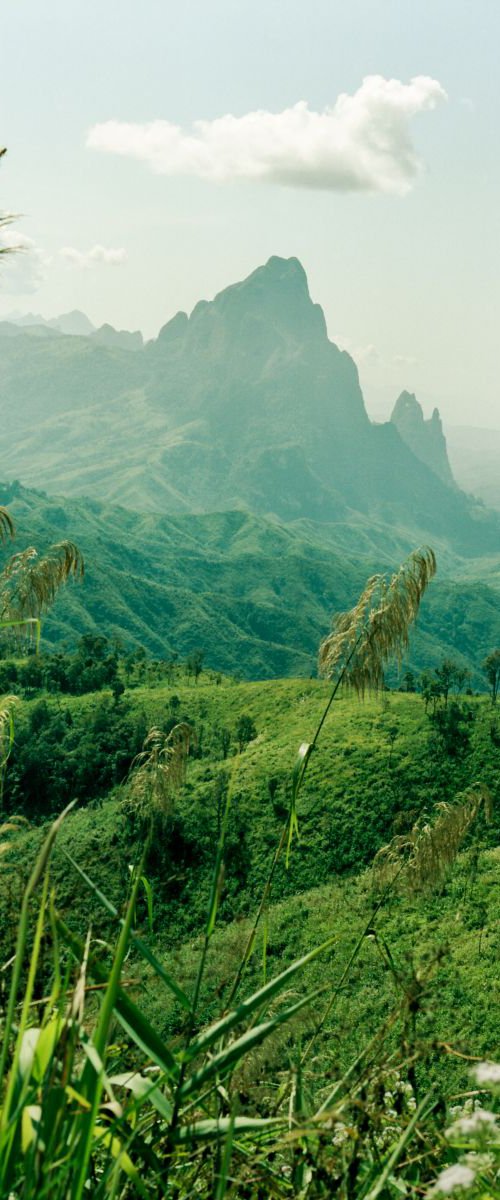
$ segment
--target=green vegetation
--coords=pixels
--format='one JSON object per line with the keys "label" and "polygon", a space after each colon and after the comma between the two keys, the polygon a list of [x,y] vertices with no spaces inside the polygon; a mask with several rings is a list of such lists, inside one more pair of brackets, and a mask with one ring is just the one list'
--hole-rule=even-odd
{"label": "green vegetation", "polygon": [[[88,486],[104,500],[55,500],[10,483],[0,496],[13,510],[25,550],[1,563],[0,784],[2,819],[0,851],[0,1200],[131,1200],[136,1197],[217,1200],[419,1199],[467,1189],[476,1200],[498,1197],[499,1116],[497,964],[500,731],[497,722],[500,644],[498,518],[454,487],[438,417],[426,424],[414,397],[404,396],[392,423],[375,427],[367,417],[353,362],[328,342],[322,311],[311,303],[300,263],[273,258],[247,280],[175,319],[147,347],[105,328],[90,337],[3,329],[0,363],[8,469],[75,493]],[[443,578],[424,596],[436,568],[431,550],[415,552],[391,579],[372,572],[403,553],[432,526],[443,563]],[[40,654],[40,617],[70,575],[82,576],[82,556],[92,565],[81,588],[68,588],[47,622]],[[1,508],[0,533],[12,532],[10,513]]]}
{"label": "green vegetation", "polygon": [[[363,520],[321,526],[302,521],[289,524],[241,512],[172,516],[134,514],[122,508],[86,500],[53,499],[15,484],[0,489],[0,502],[7,504],[15,519],[20,545],[37,545],[41,551],[71,535],[86,561],[86,576],[80,585],[66,588],[44,621],[43,646],[73,649],[80,635],[107,636],[125,655],[142,647],[155,659],[184,659],[194,652],[203,652],[203,667],[248,678],[309,677],[317,668],[317,647],[329,626],[331,613],[349,608],[372,571],[404,557],[412,544],[405,528],[388,532]],[[477,691],[486,685],[480,663],[500,641],[499,578],[493,573],[490,560],[470,560],[466,569],[463,561],[446,551],[439,555],[439,575],[425,598],[411,640],[406,663],[417,673],[438,666],[444,657],[471,671],[470,684]],[[491,586],[472,576],[472,571],[484,572],[487,565]],[[387,679],[394,686],[397,672],[390,668]]]}
{"label": "green vegetation", "polygon": [[[22,814],[35,826],[78,796],[80,810],[70,816],[60,836],[79,845],[79,861],[91,872],[97,846],[108,893],[119,901],[138,830],[123,804],[122,790],[109,790],[122,784],[149,728],[159,727],[167,734],[175,724],[187,724],[194,729],[186,780],[147,862],[155,897],[155,924],[172,943],[199,929],[211,870],[221,794],[231,786],[232,801],[226,843],[227,879],[219,913],[226,922],[252,909],[266,876],[270,849],[277,840],[289,804],[289,764],[301,740],[311,739],[329,694],[327,684],[317,681],[236,682],[223,678],[219,685],[203,672],[197,685],[188,683],[180,667],[173,686],[164,682],[127,689],[117,704],[110,691],[78,697],[48,695],[16,705],[16,734],[4,787],[4,811]],[[328,882],[333,876],[362,870],[391,836],[404,831],[479,778],[496,796],[500,783],[500,734],[486,696],[459,701],[473,714],[457,753],[419,694],[383,693],[380,698],[359,701],[341,696],[310,762],[299,802],[300,837],[287,872],[282,863],[275,878],[275,896],[286,896]],[[69,906],[78,914],[78,879],[69,879],[56,849],[53,870],[62,873]],[[253,723],[257,735],[239,754],[238,727],[242,718]],[[34,830],[19,843],[20,858],[32,857],[40,835]],[[484,828],[485,844],[497,844],[500,817],[495,811],[492,825]],[[90,914],[82,910],[83,925]]]}
{"label": "green vegetation", "polygon": [[[494,707],[489,697],[460,696],[466,677],[459,665],[444,660],[420,693],[383,691],[386,660],[402,652],[435,566],[431,551],[414,555],[391,580],[371,578],[354,609],[336,617],[319,656],[330,681],[236,682],[205,671],[199,652],[180,665],[165,663],[167,681],[141,682],[145,658],[121,659],[103,638],[84,637],[72,655],[36,661],[43,695],[10,701],[0,718],[7,732],[16,705],[16,737],[7,736],[4,838],[0,887],[3,956],[10,979],[3,1010],[0,1196],[26,1198],[137,1197],[326,1197],[420,1196],[439,1173],[453,1168],[477,1190],[494,1195],[496,1115],[459,1111],[446,1138],[444,1111],[469,1085],[469,1063],[490,1054],[497,1021],[485,1021],[476,997],[491,983],[497,902],[490,883],[497,859],[494,802],[500,783]],[[476,1078],[487,1088],[496,1088],[495,1066],[483,1063]],[[359,694],[380,688],[378,700],[342,696],[342,686]],[[60,814],[49,832],[45,823],[49,808]],[[102,689],[83,694],[77,677]]]}
{"label": "green vegetation", "polygon": [[[0,902],[6,960],[18,936],[17,968],[5,1017],[15,1041],[1,1127],[3,1195],[79,1197],[90,1174],[95,1195],[258,1196],[328,1196],[334,1185],[344,1196],[397,1195],[401,1185],[413,1197],[463,1151],[463,1139],[443,1140],[441,1106],[469,1084],[469,1056],[489,1057],[497,1037],[494,1009],[485,1018],[480,999],[493,982],[499,901],[494,888],[498,816],[489,813],[489,796],[499,796],[499,761],[489,697],[469,697],[470,738],[453,750],[434,716],[451,711],[449,666],[440,667],[441,692],[431,713],[423,692],[395,692],[361,701],[341,695],[325,726],[299,786],[291,784],[289,765],[301,737],[313,745],[332,687],[317,680],[248,684],[169,664],[170,682],[140,683],[141,657],[127,668],[133,685],[117,698],[110,689],[85,695],[45,694],[17,704],[16,737],[5,783],[5,806],[25,814],[6,823]],[[380,654],[363,633],[367,604],[376,604],[372,585],[347,623],[338,622],[324,649],[324,659],[360,689],[380,678]],[[48,877],[34,906],[27,901],[40,887],[49,852],[43,825],[50,807],[62,810],[77,789],[81,802],[58,829],[50,870],[58,911],[48,904]],[[293,785],[300,841],[294,843],[288,870],[279,857],[258,925],[252,916],[258,894],[266,896],[270,862],[290,811]],[[390,654],[409,622],[395,623],[382,594],[380,642]],[[106,642],[87,639],[72,657],[91,655],[94,668],[111,658]],[[30,977],[22,976],[25,944],[32,944]],[[129,782],[108,793],[117,765]],[[37,853],[19,926],[19,899]],[[41,770],[31,792],[28,783],[30,758]],[[133,752],[143,730],[152,726],[141,753]],[[468,835],[471,843],[454,866],[454,857]],[[485,1135],[471,1131],[471,1152]],[[30,1009],[38,988],[47,998]],[[484,791],[465,791],[479,777]],[[378,854],[392,837],[391,856]],[[13,1018],[24,993],[22,1019]],[[116,916],[125,913],[120,936]]]}

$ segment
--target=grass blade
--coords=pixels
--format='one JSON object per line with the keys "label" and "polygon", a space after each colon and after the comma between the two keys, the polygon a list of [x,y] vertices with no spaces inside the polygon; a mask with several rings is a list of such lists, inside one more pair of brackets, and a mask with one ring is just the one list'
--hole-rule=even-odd
{"label": "grass blade", "polygon": [[247,1020],[258,1009],[269,1003],[291,980],[295,975],[322,953],[332,947],[337,939],[332,937],[319,946],[297,960],[277,976],[266,984],[246,1000],[240,1003],[237,1008],[229,1013],[192,1041],[187,1051],[187,1059],[192,1058],[206,1052],[214,1043],[222,1039],[237,1025]]}
{"label": "grass blade", "polygon": [[[189,999],[173,978],[169,974],[146,944],[131,929],[129,938],[135,947],[152,968],[165,985],[172,991],[180,1005],[188,1012],[191,1008],[191,1004]],[[99,900],[108,913],[119,921],[123,928],[123,921],[114,905],[97,886],[84,870],[72,857],[68,851],[63,848],[62,852],[89,888]],[[142,874],[139,878],[145,887],[147,881]]]}
{"label": "grass blade", "polygon": [[287,1022],[307,1005],[311,1003],[326,990],[320,987],[266,1022],[252,1028],[211,1058],[207,1063],[191,1076],[184,1081],[180,1090],[182,1101],[200,1088],[215,1075],[223,1075],[241,1059],[262,1042],[276,1029],[281,1025]]}

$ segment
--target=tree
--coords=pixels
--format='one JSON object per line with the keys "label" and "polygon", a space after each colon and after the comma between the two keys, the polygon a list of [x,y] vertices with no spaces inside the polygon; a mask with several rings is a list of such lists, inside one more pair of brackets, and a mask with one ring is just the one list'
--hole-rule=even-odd
{"label": "tree", "polygon": [[414,673],[412,670],[409,669],[404,673],[403,678],[404,690],[408,693],[414,693],[416,690],[416,681]]}
{"label": "tree", "polygon": [[220,746],[220,747],[224,761],[227,757],[227,756],[231,743],[232,736],[229,728],[225,726],[216,727],[215,734]]}
{"label": "tree", "polygon": [[439,686],[441,696],[443,697],[445,709],[447,706],[449,693],[452,686],[456,683],[457,673],[460,669],[455,662],[449,659],[443,659],[439,667],[435,668],[435,676]]}
{"label": "tree", "polygon": [[204,652],[200,649],[196,649],[191,652],[186,660],[186,672],[189,677],[194,676],[195,682],[197,684],[200,673],[201,674],[203,667]]}
{"label": "tree", "polygon": [[239,719],[236,729],[236,737],[240,752],[257,736],[257,730],[252,718],[247,714],[242,714]]}
{"label": "tree", "polygon": [[500,649],[496,648],[485,659],[482,664],[482,669],[486,676],[490,687],[490,694],[492,705],[496,704],[498,693],[500,686]]}
{"label": "tree", "polygon": [[420,677],[419,686],[420,692],[425,704],[425,712],[427,713],[431,700],[433,704],[433,711],[435,712],[438,701],[441,695],[440,687],[436,679],[430,671],[425,670]]}

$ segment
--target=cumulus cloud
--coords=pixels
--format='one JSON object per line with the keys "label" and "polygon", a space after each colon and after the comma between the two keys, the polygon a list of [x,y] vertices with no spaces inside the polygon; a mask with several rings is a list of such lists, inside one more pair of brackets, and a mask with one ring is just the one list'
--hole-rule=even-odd
{"label": "cumulus cloud", "polygon": [[0,230],[0,249],[14,252],[2,254],[1,261],[0,286],[3,292],[9,294],[27,295],[36,292],[45,280],[46,270],[50,263],[50,257],[36,245],[33,239],[21,233],[17,229],[3,226]]}
{"label": "cumulus cloud", "polygon": [[97,244],[86,252],[82,252],[72,247],[65,247],[60,250],[60,254],[71,264],[81,269],[90,269],[97,265],[102,265],[115,267],[123,265],[127,260],[127,251],[123,248],[107,248],[99,244]]}
{"label": "cumulus cloud", "polygon": [[213,120],[197,120],[189,131],[162,118],[146,123],[129,123],[111,120],[93,126],[88,133],[86,145],[90,148],[143,161],[156,173],[168,175],[191,175],[218,182],[240,179],[314,189],[345,191],[368,191],[404,194],[410,190],[421,168],[411,137],[410,122],[413,117],[446,99],[446,93],[438,81],[426,76],[415,77],[407,84],[377,75],[365,77],[355,94],[341,93],[332,107],[316,113],[303,100],[279,113],[258,110],[239,117],[228,114]]}

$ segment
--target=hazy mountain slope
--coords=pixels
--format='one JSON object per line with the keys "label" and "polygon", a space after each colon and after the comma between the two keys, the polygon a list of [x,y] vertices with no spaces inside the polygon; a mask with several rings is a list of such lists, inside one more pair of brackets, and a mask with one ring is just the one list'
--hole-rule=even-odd
{"label": "hazy mountain slope", "polygon": [[414,540],[448,538],[457,550],[467,553],[500,547],[500,520],[481,511],[456,489],[447,486],[403,441],[394,424],[373,425],[367,417],[354,360],[328,340],[323,313],[310,299],[305,273],[297,259],[272,258],[247,279],[224,290],[211,303],[199,302],[190,317],[180,313],[164,327],[156,341],[134,351],[97,343],[95,336],[39,339],[22,335],[0,339],[0,411],[4,436],[0,459],[1,475],[72,495],[86,493],[137,507],[173,512],[244,508],[289,520],[303,518],[324,522],[345,520],[348,509],[414,530]]}
{"label": "hazy mountain slope", "polygon": [[[384,552],[389,534],[380,528],[380,543],[370,540],[371,524],[364,521],[320,527],[304,521],[288,525],[242,512],[168,516],[140,513],[91,501],[54,498],[15,485],[0,487],[0,503],[8,504],[17,524],[16,550],[32,543],[42,550],[48,543],[69,537],[78,542],[87,562],[84,584],[67,587],[43,625],[46,641],[66,639],[73,645],[80,632],[93,630],[123,639],[126,644],[141,643],[157,656],[184,655],[195,647],[204,649],[208,665],[251,678],[269,678],[276,675],[307,674],[315,669],[318,644],[329,628],[332,613],[352,606],[373,569],[394,569],[412,545],[408,532],[393,530],[389,556]],[[475,673],[475,686],[484,686],[477,669],[488,651],[500,642],[500,608],[497,590],[470,578],[457,583],[446,577],[447,557],[440,554],[441,578],[432,585],[412,641],[409,662],[416,670],[436,664],[444,655],[457,657]],[[500,577],[492,575],[492,582],[500,588]],[[456,560],[448,565],[460,569]]]}
{"label": "hazy mountain slope", "polygon": [[453,426],[446,432],[450,459],[457,482],[462,489],[479,497],[489,506],[500,509],[500,429],[486,429],[463,426]]}

